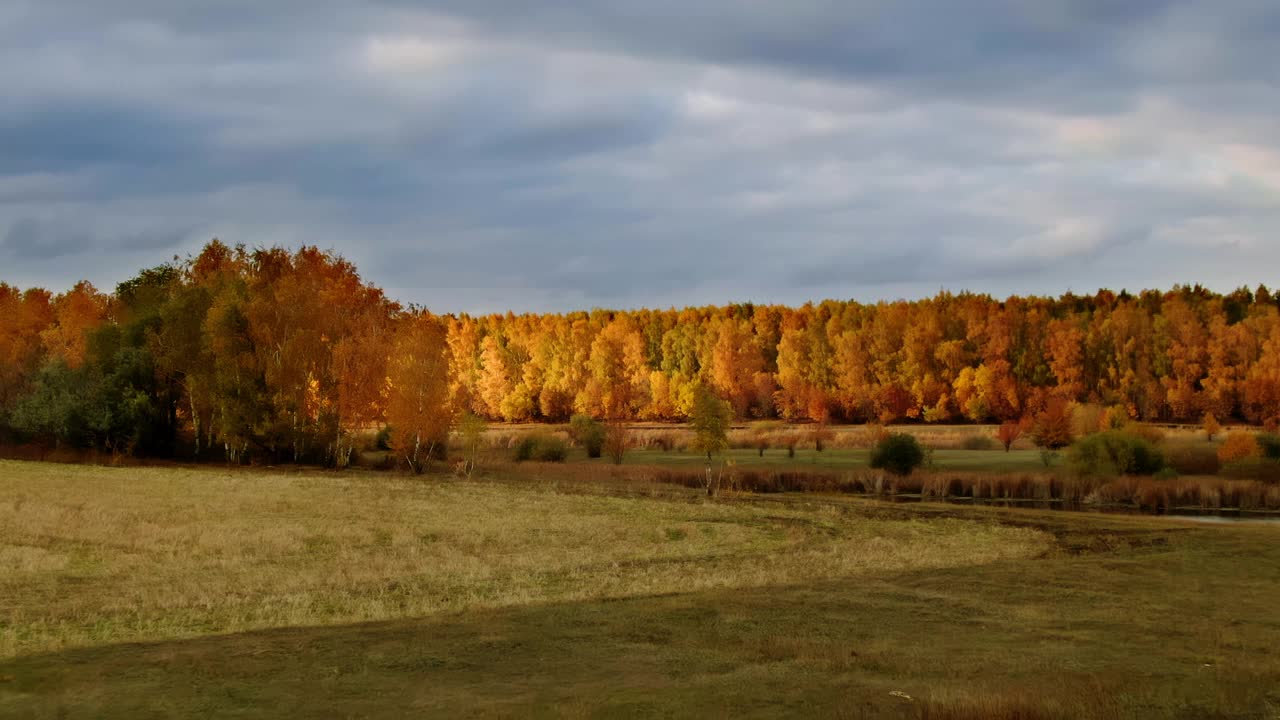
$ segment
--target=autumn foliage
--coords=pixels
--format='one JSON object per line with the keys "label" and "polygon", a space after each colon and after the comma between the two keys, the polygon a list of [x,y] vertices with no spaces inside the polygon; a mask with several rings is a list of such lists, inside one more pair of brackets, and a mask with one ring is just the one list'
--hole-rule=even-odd
{"label": "autumn foliage", "polygon": [[1031,436],[1037,446],[1050,450],[1058,450],[1068,446],[1074,441],[1073,422],[1071,408],[1068,402],[1060,398],[1053,398],[1040,413],[1036,415],[1032,425]]}
{"label": "autumn foliage", "polygon": [[1280,307],[1266,288],[1221,295],[1196,287],[1174,287],[1173,291],[995,299],[985,295],[944,293],[922,301],[867,304],[831,301],[797,307],[744,304],[664,310],[440,316],[398,306],[333,252],[233,247],[214,241],[196,256],[142,271],[107,295],[84,282],[61,294],[0,284],[0,431],[21,440],[94,446],[124,452],[347,463],[360,433],[389,423],[397,457],[414,467],[464,412],[491,420],[564,422],[576,414],[612,423],[688,420],[703,388],[726,401],[734,417],[825,423],[998,422],[1006,448],[1017,438],[1019,417],[1039,418],[1025,433],[1058,447],[1071,436],[1070,405],[1106,408],[1105,424],[1239,419],[1257,424],[1280,415]]}
{"label": "autumn foliage", "polygon": [[998,429],[996,437],[1008,453],[1011,449],[1013,443],[1017,441],[1022,435],[1025,423],[1018,421],[1009,420],[1002,423]]}
{"label": "autumn foliage", "polygon": [[1260,457],[1263,453],[1254,435],[1246,432],[1234,432],[1229,434],[1218,450],[1218,458],[1223,465],[1253,457]]}

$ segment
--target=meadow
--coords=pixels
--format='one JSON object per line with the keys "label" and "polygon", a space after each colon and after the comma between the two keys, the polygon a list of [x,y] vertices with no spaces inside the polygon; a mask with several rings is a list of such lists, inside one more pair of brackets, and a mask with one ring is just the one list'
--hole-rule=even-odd
{"label": "meadow", "polygon": [[585,463],[493,465],[472,477],[250,468],[107,467],[2,461],[0,482],[0,716],[28,717],[525,716],[555,717],[708,715],[939,718],[992,717],[1273,717],[1280,708],[1280,661],[1271,650],[1280,638],[1280,524],[1211,526],[1170,519],[922,504],[902,506],[842,495],[726,493],[719,497]]}

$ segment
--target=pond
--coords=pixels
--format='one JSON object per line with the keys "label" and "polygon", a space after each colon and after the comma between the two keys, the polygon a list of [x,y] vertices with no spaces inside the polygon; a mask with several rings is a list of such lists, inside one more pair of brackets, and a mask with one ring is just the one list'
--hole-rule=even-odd
{"label": "pond", "polygon": [[1222,524],[1246,522],[1251,523],[1280,523],[1280,513],[1263,511],[1255,512],[1232,509],[1214,510],[1198,508],[1183,508],[1155,511],[1132,506],[1116,505],[1101,505],[1055,500],[1031,500],[957,497],[953,498],[925,498],[919,495],[894,495],[890,496],[871,496],[897,503],[938,502],[949,504],[990,507],[1040,509],[1073,512],[1086,512],[1167,517],[1209,523]]}

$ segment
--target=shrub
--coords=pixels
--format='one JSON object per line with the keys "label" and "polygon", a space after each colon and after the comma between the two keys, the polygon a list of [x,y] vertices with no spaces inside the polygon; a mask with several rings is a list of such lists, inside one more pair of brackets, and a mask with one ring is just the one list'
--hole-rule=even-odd
{"label": "shrub", "polygon": [[374,450],[387,451],[391,450],[391,441],[393,433],[393,428],[389,425],[384,425],[377,433],[375,437]]}
{"label": "shrub", "polygon": [[1197,445],[1180,445],[1169,448],[1166,452],[1166,464],[1181,475],[1212,475],[1217,473],[1221,466],[1217,453],[1212,447]]}
{"label": "shrub", "polygon": [[1263,457],[1275,460],[1280,458],[1280,435],[1267,432],[1256,435],[1255,440]]}
{"label": "shrub", "polygon": [[972,434],[964,437],[960,444],[961,449],[978,451],[995,449],[996,443],[993,439],[986,435],[982,434]]}
{"label": "shrub", "polygon": [[604,446],[614,464],[618,465],[622,463],[625,453],[631,442],[631,437],[624,422],[618,421],[611,421],[604,427]]}
{"label": "shrub", "polygon": [[521,462],[530,460],[546,462],[564,462],[568,455],[568,444],[560,438],[551,435],[539,434],[531,434],[523,437],[515,444],[514,461]]}
{"label": "shrub", "polygon": [[602,423],[588,415],[578,414],[571,417],[569,433],[572,439],[584,447],[589,458],[598,458],[602,456],[606,440],[606,429]]}
{"label": "shrub", "polygon": [[1180,476],[1178,472],[1173,467],[1165,466],[1153,475],[1153,478],[1160,480],[1171,480],[1178,479]]}
{"label": "shrub", "polygon": [[870,464],[872,468],[886,470],[893,474],[905,477],[925,461],[925,453],[919,442],[914,436],[904,433],[893,433],[878,442],[871,453]]}
{"label": "shrub", "polygon": [[1163,454],[1147,439],[1129,431],[1110,430],[1083,438],[1071,447],[1068,458],[1072,467],[1079,475],[1092,476],[1139,475],[1153,474],[1164,466]]}
{"label": "shrub", "polygon": [[1159,445],[1163,443],[1165,439],[1164,431],[1155,426],[1147,424],[1137,424],[1135,423],[1125,427],[1126,432],[1141,438],[1153,445]]}
{"label": "shrub", "polygon": [[1252,456],[1242,458],[1226,464],[1221,469],[1220,474],[1228,478],[1240,480],[1256,480],[1268,483],[1280,483],[1280,461],[1262,457]]}
{"label": "shrub", "polygon": [[1253,435],[1246,432],[1235,432],[1228,435],[1226,439],[1217,451],[1218,457],[1224,466],[1240,460],[1251,457],[1260,457],[1262,453],[1257,441]]}

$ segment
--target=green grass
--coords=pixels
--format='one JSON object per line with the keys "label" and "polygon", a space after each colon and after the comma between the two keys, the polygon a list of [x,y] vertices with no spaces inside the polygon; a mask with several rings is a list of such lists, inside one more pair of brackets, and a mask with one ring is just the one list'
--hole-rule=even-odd
{"label": "green grass", "polygon": [[0,717],[619,717],[1125,717],[1275,717],[1280,710],[1280,612],[1280,526],[1207,526],[1159,519],[931,505],[893,506],[852,498],[797,495],[707,500],[674,488],[612,482],[485,480],[467,483],[380,475],[99,468],[0,462],[0,630],[7,639],[0,662]]}

